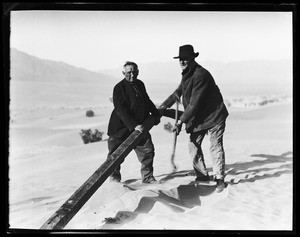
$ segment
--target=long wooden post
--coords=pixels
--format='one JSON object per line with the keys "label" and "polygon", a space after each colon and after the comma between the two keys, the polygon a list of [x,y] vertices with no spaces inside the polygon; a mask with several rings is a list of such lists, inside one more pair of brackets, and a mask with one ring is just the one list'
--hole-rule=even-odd
{"label": "long wooden post", "polygon": [[[148,132],[154,125],[154,117],[150,117],[143,122],[144,132],[135,131],[114,151],[107,159],[86,181],[83,185],[78,188],[75,192],[54,214],[44,223],[40,229],[63,229],[67,224],[96,191],[104,182],[113,171],[117,165],[120,165],[121,161],[126,157],[139,142],[142,138],[144,134],[143,133]],[[175,103],[171,95],[158,107],[162,116],[165,110],[173,105]]]}

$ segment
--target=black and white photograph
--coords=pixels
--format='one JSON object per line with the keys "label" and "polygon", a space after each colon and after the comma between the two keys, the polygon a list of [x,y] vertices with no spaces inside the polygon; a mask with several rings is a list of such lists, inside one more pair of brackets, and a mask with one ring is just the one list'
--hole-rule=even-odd
{"label": "black and white photograph", "polygon": [[8,109],[7,206],[8,216],[7,231],[32,230],[108,231],[112,230],[205,231],[294,231],[294,169],[293,142],[294,34],[295,16],[293,4],[274,5],[271,9],[244,8],[238,12],[234,7],[221,9],[194,4],[172,7],[167,4],[161,6],[119,7],[115,9],[101,5],[78,8],[79,4],[70,9],[35,7],[14,4],[8,9],[5,16],[9,22],[7,60],[9,64],[4,66],[8,73]]}

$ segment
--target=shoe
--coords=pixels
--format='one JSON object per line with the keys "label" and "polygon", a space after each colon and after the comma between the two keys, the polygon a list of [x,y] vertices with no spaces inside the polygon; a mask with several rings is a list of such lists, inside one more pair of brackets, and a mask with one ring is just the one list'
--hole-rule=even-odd
{"label": "shoe", "polygon": [[149,177],[149,178],[142,181],[142,183],[151,184],[158,183],[156,179],[152,176],[153,177]]}
{"label": "shoe", "polygon": [[218,193],[223,191],[225,187],[225,183],[223,179],[216,179],[215,181],[217,182],[216,191],[217,193],[218,191]]}
{"label": "shoe", "polygon": [[208,175],[204,176],[200,176],[196,177],[195,181],[210,181],[210,176]]}

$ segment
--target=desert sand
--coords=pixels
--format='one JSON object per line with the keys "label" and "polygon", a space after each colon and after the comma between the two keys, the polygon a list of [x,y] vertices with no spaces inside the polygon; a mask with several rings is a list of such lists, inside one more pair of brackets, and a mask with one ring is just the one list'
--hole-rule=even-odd
{"label": "desert sand", "polygon": [[[174,125],[174,120],[163,117],[160,124],[154,127],[151,131],[153,142],[155,146],[154,175],[160,184],[141,185],[140,165],[133,150],[121,165],[122,183],[116,183],[107,179],[64,229],[74,230],[78,229],[103,231],[112,229],[133,230],[293,230],[293,121],[292,99],[290,97],[282,101],[248,108],[229,107],[229,115],[224,136],[224,146],[226,154],[226,190],[216,194],[214,185],[193,185],[194,176],[188,175],[192,168],[192,163],[188,153],[188,136],[183,129],[177,140],[175,160],[178,169],[173,174],[170,160],[173,142],[173,134],[166,131],[163,125],[169,122]],[[105,161],[108,150],[106,139],[107,124],[113,107],[105,96],[101,105],[90,107],[95,113],[95,117],[86,117],[85,113],[87,108],[83,106],[73,107],[48,106],[11,110],[9,160],[9,226],[14,229],[39,229],[48,219],[94,172]],[[80,129],[97,129],[105,133],[102,141],[88,144],[84,144],[79,134]],[[212,173],[209,149],[209,137],[205,137],[203,144],[203,149],[208,169]],[[152,99],[158,104],[169,95],[169,90],[164,93],[151,94]],[[129,188],[123,185],[128,184]]]}

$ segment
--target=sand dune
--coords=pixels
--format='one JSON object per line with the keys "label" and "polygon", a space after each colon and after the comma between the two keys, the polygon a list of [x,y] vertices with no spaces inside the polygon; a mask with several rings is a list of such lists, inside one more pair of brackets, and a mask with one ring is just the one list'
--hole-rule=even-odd
{"label": "sand dune", "polygon": [[[187,146],[188,136],[183,131],[178,138],[175,161],[179,169],[173,174],[170,162],[173,134],[167,132],[162,126],[168,122],[173,123],[172,119],[163,118],[160,124],[151,130],[156,152],[154,164],[154,174],[161,183],[153,185],[141,185],[139,169],[140,165],[134,152],[130,152],[122,166],[122,183],[106,181],[68,224],[65,228],[73,230],[80,229],[103,230],[116,229],[225,230],[291,230],[293,221],[293,160],[292,127],[292,101],[285,101],[250,109],[231,108],[224,140],[226,156],[226,179],[227,187],[222,193],[216,193],[214,184],[206,185],[195,185]],[[30,118],[31,112],[23,113],[15,112],[17,115],[11,125],[10,134],[11,151],[9,161],[9,197],[10,207],[9,223],[11,228],[38,229],[76,190],[105,160],[107,152],[106,134],[103,141],[84,145],[78,132],[83,128],[95,128],[105,132],[112,107],[95,108],[95,117],[89,118],[85,116],[85,109],[43,109],[36,112],[34,122]],[[209,138],[204,138],[203,149],[209,170],[211,172],[211,161],[209,155]]]}

